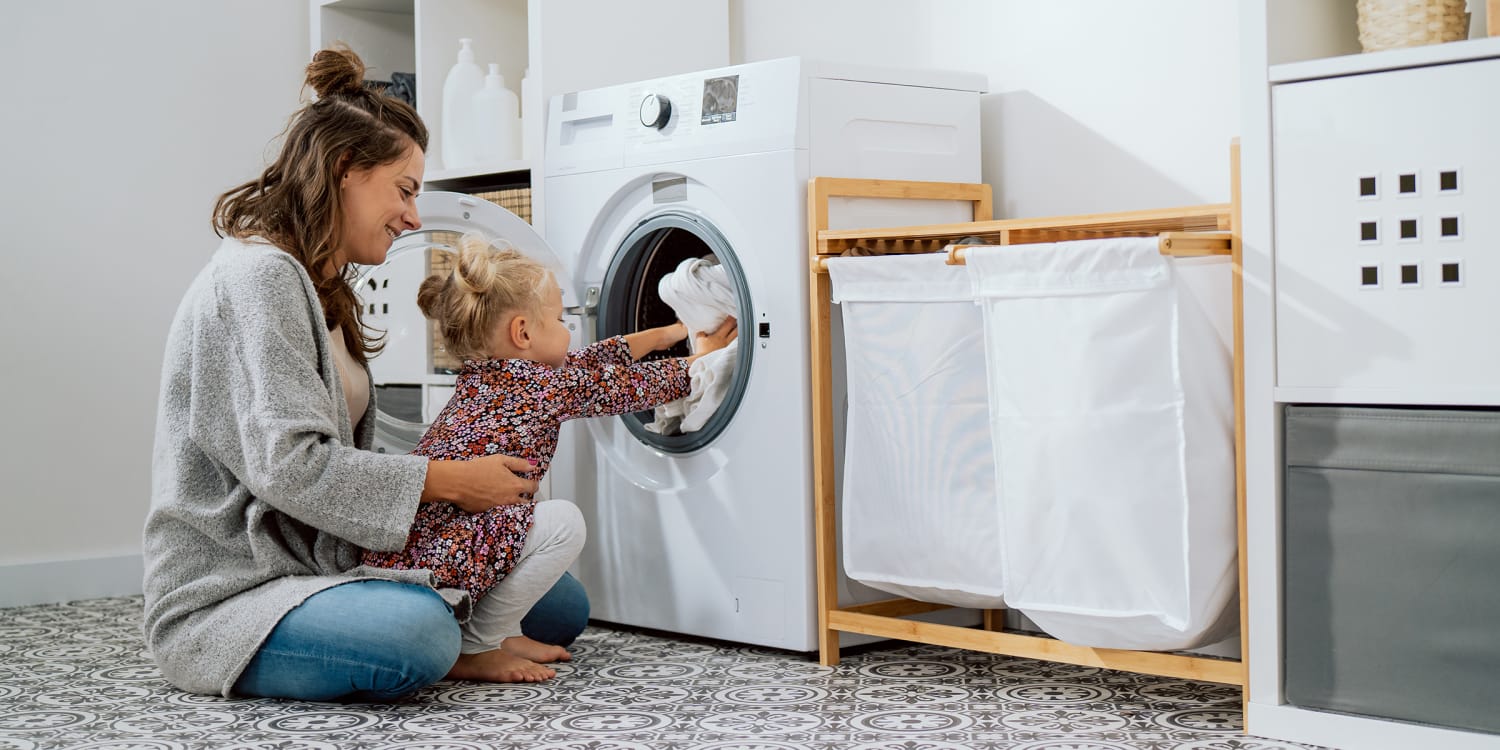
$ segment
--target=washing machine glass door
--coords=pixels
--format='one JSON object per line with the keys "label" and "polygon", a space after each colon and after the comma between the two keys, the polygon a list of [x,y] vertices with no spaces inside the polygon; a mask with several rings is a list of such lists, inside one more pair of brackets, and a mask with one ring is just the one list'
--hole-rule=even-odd
{"label": "washing machine glass door", "polygon": [[[618,246],[606,273],[598,306],[597,338],[601,339],[672,323],[678,315],[659,296],[659,282],[685,261],[699,259],[721,266],[735,301],[735,318],[743,322],[756,320],[743,270],[731,244],[711,221],[696,213],[666,209],[643,218]],[[750,373],[754,347],[735,343],[732,356],[719,359],[729,384],[712,389],[721,399],[707,419],[672,416],[661,409],[621,415],[625,427],[640,441],[665,453],[691,453],[707,446],[727,428],[738,408]],[[690,353],[687,342],[646,358],[685,356]],[[740,329],[741,342],[751,342],[748,326]]]}
{"label": "washing machine glass door", "polygon": [[453,393],[454,378],[463,363],[448,354],[433,324],[424,317],[415,301],[419,285],[430,274],[450,271],[460,236],[473,230],[507,243],[553,270],[563,290],[565,308],[577,305],[570,270],[529,224],[499,206],[467,194],[429,191],[416,197],[417,209],[423,224],[421,229],[398,236],[382,265],[360,267],[353,285],[363,307],[362,315],[365,325],[385,333],[384,350],[369,361],[376,394],[375,449],[380,452],[409,453]]}

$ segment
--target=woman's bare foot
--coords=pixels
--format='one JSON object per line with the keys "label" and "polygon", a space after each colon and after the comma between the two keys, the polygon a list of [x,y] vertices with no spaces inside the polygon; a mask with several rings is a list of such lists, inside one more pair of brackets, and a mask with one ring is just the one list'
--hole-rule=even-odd
{"label": "woman's bare foot", "polygon": [[492,682],[540,682],[556,676],[556,671],[526,658],[500,649],[477,653],[461,654],[447,675],[447,679]]}
{"label": "woman's bare foot", "polygon": [[501,645],[502,650],[521,658],[540,664],[571,660],[571,654],[562,647],[543,643],[525,636],[514,636],[504,639]]}

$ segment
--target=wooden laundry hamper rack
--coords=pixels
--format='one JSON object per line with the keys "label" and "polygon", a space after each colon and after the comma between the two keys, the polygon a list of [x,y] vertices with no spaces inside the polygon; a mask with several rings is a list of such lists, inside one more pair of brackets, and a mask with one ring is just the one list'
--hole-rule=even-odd
{"label": "wooden laundry hamper rack", "polygon": [[[1247,677],[1245,521],[1242,284],[1240,274],[1238,144],[1232,148],[1232,203],[1168,209],[1034,219],[991,220],[991,188],[983,184],[816,178],[810,181],[808,199],[809,226],[815,543],[821,663],[834,666],[839,660],[839,631],[1058,662],[1244,686]],[[949,606],[900,598],[844,607],[837,602],[838,543],[835,521],[838,510],[834,484],[834,451],[830,325],[830,282],[825,261],[855,247],[878,255],[948,251],[950,264],[962,264],[966,246],[950,244],[962,238],[979,237],[989,244],[1010,245],[1122,236],[1159,236],[1162,253],[1178,256],[1233,255],[1234,368],[1236,487],[1241,652],[1239,660],[1171,653],[1083,647],[1047,637],[1001,631],[1003,610],[985,610],[982,630],[913,620],[905,616],[945,609]],[[974,221],[965,223],[856,230],[828,230],[830,197],[853,197],[971,201]]]}

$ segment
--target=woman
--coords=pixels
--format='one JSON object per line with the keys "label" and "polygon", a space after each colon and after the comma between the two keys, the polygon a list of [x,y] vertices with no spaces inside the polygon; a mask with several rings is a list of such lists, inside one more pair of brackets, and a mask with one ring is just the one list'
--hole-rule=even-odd
{"label": "woman", "polygon": [[[350,264],[379,264],[398,234],[421,227],[414,200],[422,182],[427,131],[413,107],[363,87],[364,65],[352,51],[320,50],[307,70],[307,83],[318,95],[291,119],[278,159],[258,178],[219,197],[213,221],[224,242],[186,292],[167,341],[153,463],[153,501],[144,529],[146,642],[168,681],[190,692],[310,699],[394,699],[443,678],[488,679],[470,655],[459,656],[460,622],[468,616],[469,597],[458,589],[435,590],[426,570],[385,570],[358,566],[362,549],[400,550],[420,502],[450,502],[469,513],[530,500],[537,483],[515,476],[531,463],[501,454],[457,462],[375,453],[368,356],[379,351],[379,341],[363,327],[357,299],[347,280]],[[523,620],[523,633],[563,646],[585,625],[588,606],[576,581],[566,577]]]}

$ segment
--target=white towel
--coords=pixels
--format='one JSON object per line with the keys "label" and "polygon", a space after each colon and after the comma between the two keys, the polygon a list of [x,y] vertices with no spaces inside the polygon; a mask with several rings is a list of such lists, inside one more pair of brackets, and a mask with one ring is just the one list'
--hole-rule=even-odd
{"label": "white towel", "polygon": [[[658,294],[673,310],[688,329],[690,346],[696,348],[695,334],[715,331],[738,310],[738,301],[724,268],[711,257],[685,260],[671,273],[663,277],[658,284]],[[724,348],[701,357],[689,367],[690,395],[656,408],[654,421],[646,428],[660,434],[676,434],[696,431],[702,428],[718,409],[728,392],[737,360],[737,340]]]}

